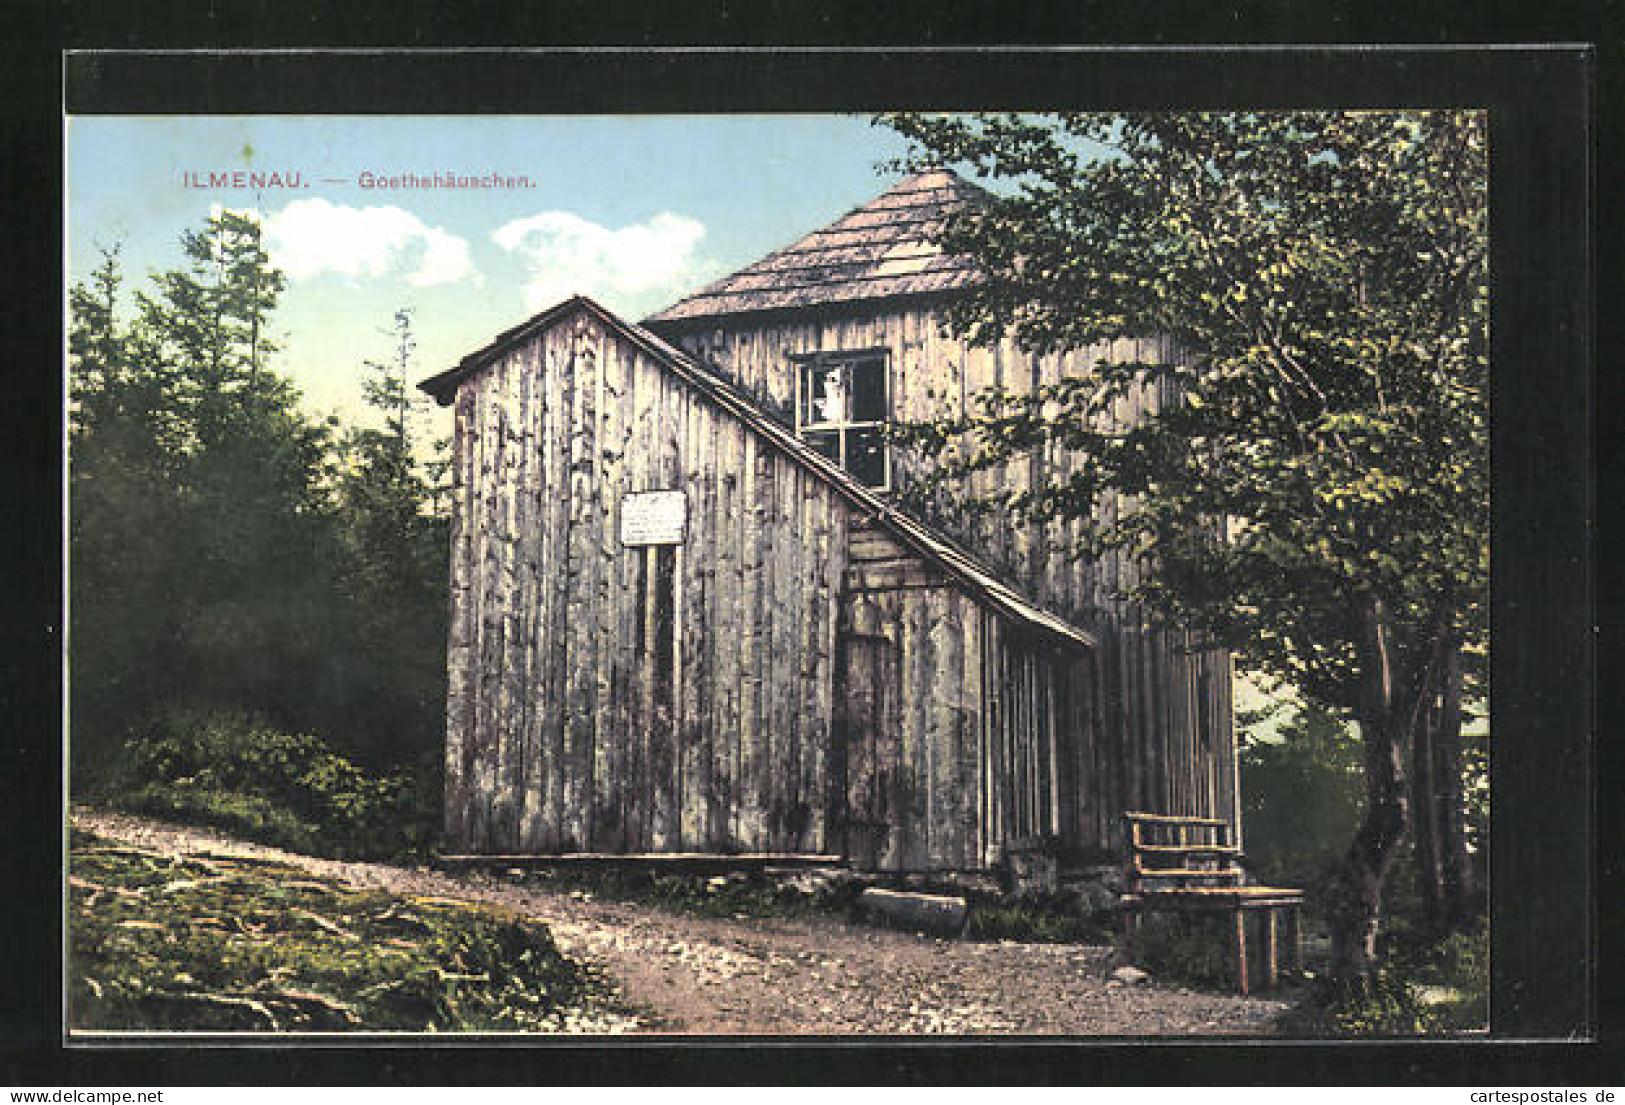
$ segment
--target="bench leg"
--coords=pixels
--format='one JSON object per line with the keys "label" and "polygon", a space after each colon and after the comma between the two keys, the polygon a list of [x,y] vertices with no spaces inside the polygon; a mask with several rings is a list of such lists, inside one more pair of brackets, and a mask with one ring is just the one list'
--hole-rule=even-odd
{"label": "bench leg", "polygon": [[1278,941],[1279,937],[1278,918],[1278,909],[1272,907],[1266,910],[1265,958],[1263,984],[1265,988],[1272,988],[1278,984],[1279,972]]}
{"label": "bench leg", "polygon": [[1122,916],[1122,933],[1120,953],[1124,963],[1132,963],[1136,961],[1138,953],[1137,946],[1141,917],[1138,910],[1125,910]]}
{"label": "bench leg", "polygon": [[1302,956],[1300,928],[1299,906],[1294,904],[1287,907],[1286,914],[1287,927],[1286,936],[1290,969],[1295,978],[1302,974]]}
{"label": "bench leg", "polygon": [[1233,911],[1238,990],[1244,996],[1249,995],[1245,910],[1238,908]]}

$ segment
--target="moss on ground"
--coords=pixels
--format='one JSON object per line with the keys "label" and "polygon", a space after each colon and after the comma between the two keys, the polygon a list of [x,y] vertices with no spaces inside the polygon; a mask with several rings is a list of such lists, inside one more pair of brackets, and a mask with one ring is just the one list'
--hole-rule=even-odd
{"label": "moss on ground", "polygon": [[559,954],[545,926],[490,907],[443,899],[403,897],[322,879],[287,864],[241,857],[207,856],[175,857],[129,848],[76,831],[71,838],[69,933],[69,1024],[81,1030],[426,1031],[610,1032],[633,1025],[601,977]]}

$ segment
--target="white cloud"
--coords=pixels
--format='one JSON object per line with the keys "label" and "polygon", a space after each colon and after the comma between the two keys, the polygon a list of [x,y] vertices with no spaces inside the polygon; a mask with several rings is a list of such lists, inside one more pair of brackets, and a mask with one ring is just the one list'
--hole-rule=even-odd
{"label": "white cloud", "polygon": [[712,274],[717,266],[696,257],[695,250],[707,230],[696,219],[667,212],[656,215],[646,222],[612,230],[565,211],[553,210],[506,223],[493,232],[492,238],[502,249],[519,254],[531,271],[523,292],[527,310],[538,311],[577,292],[616,301],[618,309],[630,309],[624,300],[645,304],[689,290]]}
{"label": "white cloud", "polygon": [[409,284],[422,287],[480,278],[471,261],[468,240],[439,228],[426,225],[415,214],[394,206],[351,207],[315,198],[295,201],[271,216],[265,223],[267,248],[273,263],[295,281],[330,271],[354,278],[377,277],[405,270]]}

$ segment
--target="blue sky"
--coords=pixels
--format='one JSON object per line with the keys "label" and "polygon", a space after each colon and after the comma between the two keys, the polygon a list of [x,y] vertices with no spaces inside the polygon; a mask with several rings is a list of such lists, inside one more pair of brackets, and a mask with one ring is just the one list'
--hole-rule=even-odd
{"label": "blue sky", "polygon": [[[855,116],[653,116],[602,117],[79,117],[68,121],[66,245],[69,281],[82,279],[99,262],[98,243],[121,243],[127,293],[147,286],[147,274],[179,266],[181,231],[199,228],[215,205],[261,212],[273,258],[290,279],[273,324],[284,346],[276,366],[300,387],[313,414],[359,415],[361,363],[390,355],[386,331],[397,308],[414,310],[418,379],[444,368],[504,330],[572,292],[581,291],[634,320],[838,217],[891,185],[897,174],[877,172],[881,163],[905,152],[900,138]],[[529,177],[530,187],[491,189],[362,188],[361,177],[437,173]],[[249,166],[300,178],[299,188],[209,187],[208,176]]]}

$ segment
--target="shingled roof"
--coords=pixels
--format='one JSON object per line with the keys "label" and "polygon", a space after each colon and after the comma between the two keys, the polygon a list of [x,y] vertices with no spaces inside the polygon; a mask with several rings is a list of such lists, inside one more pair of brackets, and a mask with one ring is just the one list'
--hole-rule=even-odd
{"label": "shingled roof", "polygon": [[970,285],[979,277],[970,259],[946,254],[931,241],[953,211],[983,198],[987,193],[948,170],[930,170],[909,177],[831,225],[815,232],[712,284],[645,320],[653,324],[699,318],[940,292]]}

